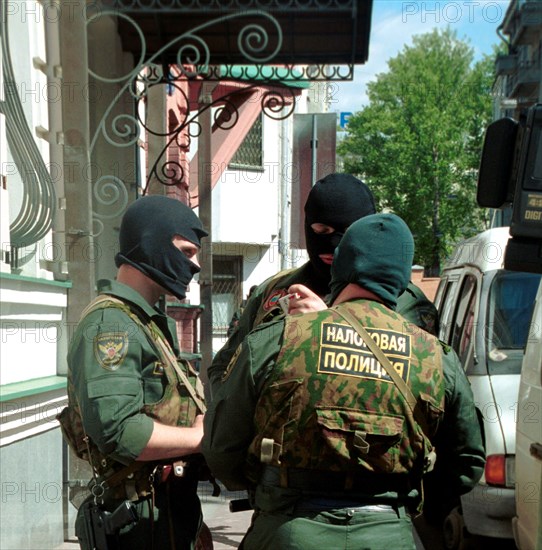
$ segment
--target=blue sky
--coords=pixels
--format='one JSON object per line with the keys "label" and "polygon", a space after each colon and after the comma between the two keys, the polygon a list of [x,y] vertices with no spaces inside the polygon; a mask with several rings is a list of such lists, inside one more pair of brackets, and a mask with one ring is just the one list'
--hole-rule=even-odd
{"label": "blue sky", "polygon": [[448,26],[457,31],[459,39],[468,39],[477,59],[483,55],[492,51],[492,46],[501,42],[495,31],[504,18],[507,9],[511,0],[496,0],[418,1],[374,0],[368,63],[356,67],[353,81],[345,83],[331,83],[332,102],[330,109],[335,112],[354,112],[362,108],[367,101],[366,92],[366,84],[378,74],[387,71],[387,61],[398,54],[406,44],[412,44],[412,36],[429,32],[436,27],[443,28]]}

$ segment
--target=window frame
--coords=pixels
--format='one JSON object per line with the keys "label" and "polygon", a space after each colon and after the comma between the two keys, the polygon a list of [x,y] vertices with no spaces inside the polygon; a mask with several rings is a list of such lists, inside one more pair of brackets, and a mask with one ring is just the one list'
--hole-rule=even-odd
{"label": "window frame", "polygon": [[[212,325],[213,327],[213,337],[225,337],[227,332],[229,323],[233,315],[241,303],[242,299],[243,273],[243,256],[239,255],[213,255],[213,291],[212,295],[213,313]],[[233,295],[233,303],[231,307],[231,311],[226,315],[228,318],[224,319],[224,323],[219,323],[215,316],[218,311],[218,305],[215,297],[219,295],[228,294]],[[233,281],[233,292],[218,292],[217,290],[228,280]],[[229,263],[232,267],[232,273],[228,273],[224,270],[218,269],[218,262]]]}
{"label": "window frame", "polygon": [[[450,325],[450,333],[448,339],[448,343],[457,354],[464,369],[469,369],[469,358],[474,356],[474,349],[476,338],[476,324],[478,304],[478,298],[480,294],[480,282],[475,273],[466,272],[460,280],[455,300],[455,306]],[[470,288],[466,286],[471,283]]]}

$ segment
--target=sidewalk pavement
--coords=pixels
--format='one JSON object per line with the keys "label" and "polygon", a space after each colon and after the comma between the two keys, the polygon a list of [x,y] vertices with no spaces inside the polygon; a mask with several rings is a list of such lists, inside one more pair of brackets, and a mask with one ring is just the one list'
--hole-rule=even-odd
{"label": "sidewalk pavement", "polygon": [[209,491],[209,496],[200,494],[202,505],[204,521],[210,529],[213,540],[214,550],[228,550],[237,549],[250,524],[252,514],[252,510],[241,511],[237,512],[231,512],[229,508],[229,501],[246,498],[246,492],[230,492],[222,488],[222,494],[218,497],[212,497]]}

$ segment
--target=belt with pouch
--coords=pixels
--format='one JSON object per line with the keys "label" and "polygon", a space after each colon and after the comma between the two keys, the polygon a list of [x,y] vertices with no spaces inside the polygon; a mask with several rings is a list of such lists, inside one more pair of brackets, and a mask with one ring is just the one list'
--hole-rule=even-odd
{"label": "belt with pouch", "polygon": [[[301,492],[300,499],[295,505],[295,512],[300,514],[336,510],[344,510],[348,516],[352,517],[357,513],[394,513],[401,517],[405,514],[405,507],[410,484],[407,479],[392,479],[388,476],[379,474],[367,475],[352,473],[328,471],[321,471],[293,468],[283,468],[272,466],[265,466],[259,483],[263,485],[293,489]],[[382,494],[393,492],[394,496]]]}

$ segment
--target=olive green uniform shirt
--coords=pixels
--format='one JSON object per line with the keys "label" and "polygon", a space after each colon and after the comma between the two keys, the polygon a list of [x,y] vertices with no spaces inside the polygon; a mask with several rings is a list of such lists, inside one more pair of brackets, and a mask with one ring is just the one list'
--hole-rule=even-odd
{"label": "olive green uniform shirt", "polygon": [[[165,383],[162,366],[157,352],[149,342],[141,328],[124,312],[116,307],[107,307],[92,311],[81,320],[75,332],[68,353],[69,375],[80,406],[85,430],[103,454],[109,455],[126,465],[137,458],[148,442],[153,429],[153,420],[141,411],[144,404],[156,403],[162,397]],[[129,303],[131,308],[137,308],[148,318],[153,320],[171,345],[177,356],[179,350],[174,321],[157,309],[153,308],[139,293],[128,286],[114,281],[101,280],[98,284],[100,293],[108,294]]]}
{"label": "olive green uniform shirt", "polygon": [[[142,411],[145,405],[153,405],[161,400],[168,382],[159,353],[149,341],[142,327],[119,307],[112,306],[91,310],[80,322],[71,341],[68,356],[70,387],[79,403],[85,432],[103,454],[125,464],[133,462],[147,445],[153,430],[153,419]],[[134,502],[140,521],[107,538],[109,547],[126,549],[171,548],[173,543],[178,550],[193,550],[202,521],[201,507],[197,493],[197,479],[194,475],[178,478],[170,474],[165,483],[161,472],[154,479],[154,496],[141,499]],[[129,306],[131,311],[137,311],[143,322],[153,320],[178,357],[179,351],[174,321],[150,305],[137,291],[119,282],[103,280],[98,282],[99,292],[119,299]],[[92,548],[82,510],[92,502],[93,497],[89,497],[79,509],[74,529],[84,550]],[[112,513],[126,497],[117,496],[114,490],[104,494],[103,508]]]}

